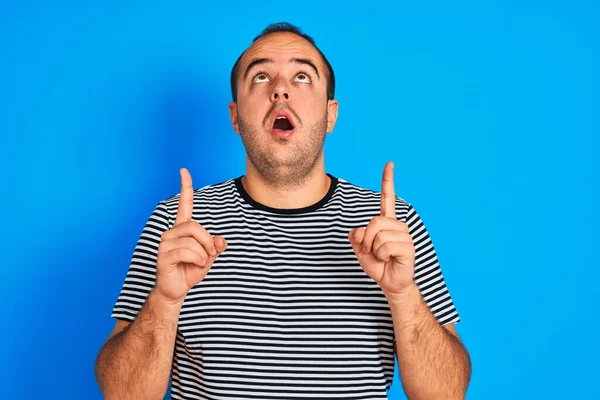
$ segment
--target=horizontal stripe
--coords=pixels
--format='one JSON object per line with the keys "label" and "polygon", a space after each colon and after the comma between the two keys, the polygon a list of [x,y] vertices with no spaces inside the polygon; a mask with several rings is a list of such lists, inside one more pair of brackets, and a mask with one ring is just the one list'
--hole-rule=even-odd
{"label": "horizontal stripe", "polygon": [[[380,193],[332,177],[332,189],[316,206],[297,210],[277,210],[246,201],[249,197],[234,179],[195,190],[192,218],[211,234],[226,237],[228,248],[214,263],[204,279],[188,293],[180,313],[172,370],[172,399],[294,399],[303,398],[326,399],[386,399],[394,375],[394,331],[389,305],[379,286],[363,271],[346,236],[351,229],[365,226],[380,213]],[[133,252],[129,269],[112,313],[113,318],[133,321],[155,284],[157,255],[162,233],[174,226],[178,206],[179,193],[158,204],[145,225]],[[454,323],[460,320],[444,281],[434,246],[423,222],[411,204],[396,197],[396,216],[407,224],[415,246],[415,281],[426,303],[440,324]]]}

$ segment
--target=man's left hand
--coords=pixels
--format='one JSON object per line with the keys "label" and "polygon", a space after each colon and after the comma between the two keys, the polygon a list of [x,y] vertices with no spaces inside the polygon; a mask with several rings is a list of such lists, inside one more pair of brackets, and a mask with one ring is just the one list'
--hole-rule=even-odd
{"label": "man's left hand", "polygon": [[396,219],[396,202],[393,175],[393,163],[389,162],[385,166],[382,179],[381,204],[381,216],[374,217],[365,228],[357,228],[350,231],[348,236],[351,244],[361,266],[368,276],[372,278],[380,287],[388,299],[394,296],[401,296],[415,288],[414,279],[415,249],[407,224]]}

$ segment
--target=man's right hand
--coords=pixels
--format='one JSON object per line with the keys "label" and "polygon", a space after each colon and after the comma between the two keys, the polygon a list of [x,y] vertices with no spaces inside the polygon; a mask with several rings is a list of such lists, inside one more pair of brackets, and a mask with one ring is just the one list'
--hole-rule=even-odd
{"label": "man's right hand", "polygon": [[162,234],[158,250],[156,291],[160,299],[170,304],[182,304],[189,290],[200,282],[205,277],[216,258],[226,249],[227,244],[224,238],[218,236],[212,237],[199,223],[192,221],[193,201],[193,192],[192,179],[187,169],[183,168],[179,171],[181,175],[181,191],[176,219],[173,227]]}

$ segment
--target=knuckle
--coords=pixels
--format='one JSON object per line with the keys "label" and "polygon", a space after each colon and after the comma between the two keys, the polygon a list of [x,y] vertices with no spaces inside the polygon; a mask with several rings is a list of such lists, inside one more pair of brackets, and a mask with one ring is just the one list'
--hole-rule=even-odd
{"label": "knuckle", "polygon": [[175,248],[175,255],[179,261],[184,261],[185,255],[186,257],[186,253],[185,249],[181,248],[177,248],[176,250]]}
{"label": "knuckle", "polygon": [[188,220],[188,224],[195,229],[202,228],[202,227],[198,222],[194,220],[190,220],[189,222]]}
{"label": "knuckle", "polygon": [[186,238],[182,238],[182,246],[188,248],[192,248],[194,240],[193,238],[189,237],[184,237]]}
{"label": "knuckle", "polygon": [[190,223],[193,221],[182,221],[178,226],[178,227],[182,232],[183,233],[188,232],[190,228]]}
{"label": "knuckle", "polygon": [[198,222],[194,221],[189,221],[187,227],[189,233],[192,234],[201,234],[201,233],[203,230],[203,228]]}
{"label": "knuckle", "polygon": [[186,237],[185,240],[184,245],[186,248],[193,249],[197,247],[197,241],[192,237]]}
{"label": "knuckle", "polygon": [[379,247],[385,252],[389,252],[392,246],[392,242],[385,242]]}
{"label": "knuckle", "polygon": [[382,216],[377,216],[373,218],[373,224],[375,227],[379,227],[386,219],[386,217]]}
{"label": "knuckle", "polygon": [[375,234],[372,240],[373,242],[373,246],[377,246],[375,245],[379,243],[382,241],[381,234],[381,232]]}

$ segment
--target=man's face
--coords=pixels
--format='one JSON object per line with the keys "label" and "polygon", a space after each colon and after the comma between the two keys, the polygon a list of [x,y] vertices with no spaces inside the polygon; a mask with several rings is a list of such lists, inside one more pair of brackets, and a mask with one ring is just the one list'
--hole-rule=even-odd
{"label": "man's face", "polygon": [[317,50],[308,42],[299,36],[289,33],[273,33],[255,42],[242,57],[238,82],[237,103],[230,103],[230,114],[235,131],[241,136],[250,162],[265,180],[276,186],[286,186],[302,183],[321,159],[325,135],[333,129],[337,115],[337,101],[327,101],[327,83],[326,68]]}

